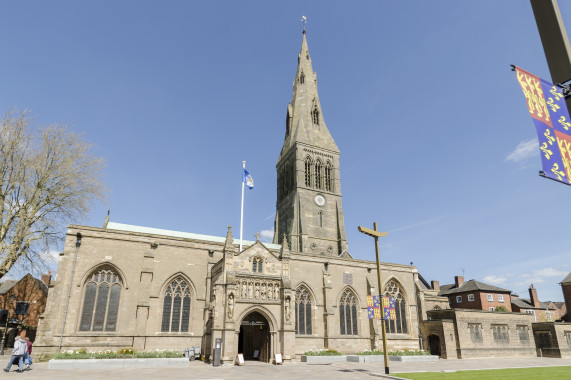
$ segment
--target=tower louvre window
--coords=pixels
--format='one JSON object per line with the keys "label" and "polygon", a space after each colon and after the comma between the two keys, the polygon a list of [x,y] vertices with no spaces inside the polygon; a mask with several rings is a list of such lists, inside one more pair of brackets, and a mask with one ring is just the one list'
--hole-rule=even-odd
{"label": "tower louvre window", "polygon": [[320,189],[322,188],[321,174],[321,170],[322,166],[320,161],[318,160],[317,159],[315,166],[315,188]]}
{"label": "tower louvre window", "polygon": [[328,191],[332,191],[332,179],[331,175],[332,167],[330,162],[327,162],[325,169],[325,190]]}
{"label": "tower louvre window", "polygon": [[322,227],[323,227],[323,215],[322,211],[320,211],[318,212],[319,222],[319,226]]}
{"label": "tower louvre window", "polygon": [[312,112],[312,120],[314,125],[319,125],[319,112],[317,108],[314,108]]}
{"label": "tower louvre window", "polygon": [[311,170],[312,164],[310,156],[305,159],[305,186],[310,187],[311,185]]}
{"label": "tower louvre window", "polygon": [[304,84],[304,82],[305,76],[303,72],[302,72],[299,78],[299,80],[300,84]]}

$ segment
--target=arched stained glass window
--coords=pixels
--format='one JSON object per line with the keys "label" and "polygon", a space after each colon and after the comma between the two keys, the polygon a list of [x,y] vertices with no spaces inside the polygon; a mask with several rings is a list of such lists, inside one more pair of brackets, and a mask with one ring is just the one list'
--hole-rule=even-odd
{"label": "arched stained glass window", "polygon": [[350,289],[346,289],[343,293],[341,297],[339,306],[340,324],[340,335],[358,335],[357,314],[357,299],[354,293]]}
{"label": "arched stained glass window", "polygon": [[88,279],[85,285],[85,291],[80,326],[79,331],[116,331],[118,313],[122,282],[119,275],[112,269],[108,267],[104,267],[95,271]]}
{"label": "arched stained glass window", "polygon": [[389,281],[385,288],[384,293],[384,297],[393,297],[395,300],[395,308],[396,320],[386,320],[386,332],[391,333],[408,334],[407,326],[406,307],[406,303],[402,293],[402,291],[398,284],[394,281]]}
{"label": "arched stained glass window", "polygon": [[324,179],[325,181],[325,190],[328,191],[332,191],[332,166],[330,162],[327,162],[326,166],[325,167]]}
{"label": "arched stained glass window", "polygon": [[312,312],[311,308],[312,304],[311,296],[309,292],[306,287],[302,286],[297,289],[296,294],[295,300],[296,330],[296,334],[303,335],[308,335],[312,334]]}
{"label": "arched stained glass window", "polygon": [[190,287],[187,281],[179,275],[167,286],[164,297],[163,306],[163,311],[161,327],[161,332],[189,332],[190,307],[191,302],[190,291]]}
{"label": "arched stained glass window", "polygon": [[305,162],[305,186],[310,187],[311,185],[311,176],[312,162],[310,157],[306,157]]}

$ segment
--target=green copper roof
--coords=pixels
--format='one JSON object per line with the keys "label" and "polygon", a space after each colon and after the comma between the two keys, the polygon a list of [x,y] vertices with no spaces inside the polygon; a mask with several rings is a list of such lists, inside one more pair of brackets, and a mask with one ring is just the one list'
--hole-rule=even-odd
{"label": "green copper roof", "polygon": [[[120,223],[110,222],[107,225],[107,229],[124,231],[148,234],[152,234],[168,236],[189,239],[223,243],[226,241],[226,237],[206,235],[184,232],[147,227],[124,224]],[[266,248],[279,250],[282,245],[266,243],[262,243]],[[254,241],[243,240],[243,246],[250,246],[254,244]],[[233,239],[233,244],[238,245],[240,243],[239,239]]]}

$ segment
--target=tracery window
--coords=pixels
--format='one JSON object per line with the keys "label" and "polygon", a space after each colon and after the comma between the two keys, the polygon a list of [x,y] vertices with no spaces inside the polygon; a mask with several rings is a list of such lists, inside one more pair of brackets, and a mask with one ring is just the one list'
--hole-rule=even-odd
{"label": "tracery window", "polygon": [[311,159],[310,157],[306,157],[305,162],[305,186],[309,187],[310,185],[311,187],[311,170],[312,164]]}
{"label": "tracery window", "polygon": [[295,299],[296,330],[296,334],[304,335],[308,335],[312,334],[312,314],[311,309],[312,303],[311,296],[308,290],[303,285],[297,289]]}
{"label": "tracery window", "polygon": [[255,273],[262,273],[263,258],[254,258],[252,262],[252,271]]}
{"label": "tracery window", "polygon": [[357,299],[354,293],[350,289],[346,289],[343,293],[340,299],[339,309],[340,321],[340,335],[358,335],[357,316]]}
{"label": "tracery window", "polygon": [[85,285],[84,301],[79,331],[115,331],[116,329],[118,312],[122,282],[120,276],[112,269],[108,267],[104,267],[95,271],[88,279]]}
{"label": "tracery window", "polygon": [[325,169],[325,190],[328,191],[332,191],[332,175],[331,177],[332,166],[330,162],[327,162]]}
{"label": "tracery window", "polygon": [[312,120],[314,125],[319,125],[319,112],[317,108],[318,107],[315,107],[312,112]]}
{"label": "tracery window", "polygon": [[320,189],[322,188],[321,183],[322,185],[321,178],[321,170],[322,166],[320,161],[318,159],[315,164],[315,172],[314,170],[315,176],[315,188]]}
{"label": "tracery window", "polygon": [[190,287],[187,281],[179,275],[167,286],[164,297],[163,306],[163,310],[161,328],[161,332],[189,332],[190,308],[191,301],[190,292]]}
{"label": "tracery window", "polygon": [[406,303],[401,290],[395,281],[389,281],[385,288],[384,292],[384,296],[393,297],[395,300],[395,309],[396,319],[386,321],[386,332],[391,333],[408,334],[407,326],[406,307]]}

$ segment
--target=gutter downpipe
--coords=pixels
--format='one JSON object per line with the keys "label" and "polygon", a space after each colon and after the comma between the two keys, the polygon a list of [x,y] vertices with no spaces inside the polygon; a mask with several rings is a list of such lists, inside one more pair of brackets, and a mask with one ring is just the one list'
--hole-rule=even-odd
{"label": "gutter downpipe", "polygon": [[73,265],[69,288],[67,297],[66,306],[62,327],[60,338],[60,341],[58,347],[58,354],[61,350],[62,343],[63,339],[64,329],[66,323],[66,319],[68,311],[71,292],[72,288],[73,280],[78,252],[81,242],[82,235],[78,232],[76,235],[76,248],[75,252]]}

